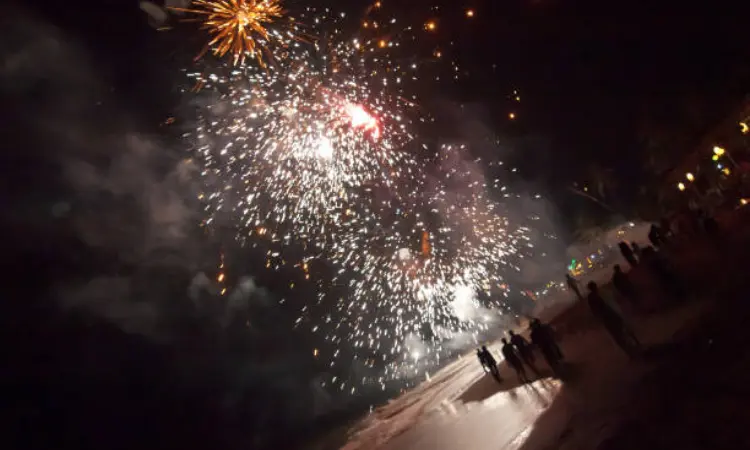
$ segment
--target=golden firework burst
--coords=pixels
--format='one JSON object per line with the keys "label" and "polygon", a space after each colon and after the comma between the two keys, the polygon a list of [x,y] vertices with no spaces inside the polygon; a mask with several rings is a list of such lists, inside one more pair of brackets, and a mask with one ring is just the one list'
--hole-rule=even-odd
{"label": "golden firework burst", "polygon": [[200,57],[210,48],[215,55],[222,57],[230,52],[235,65],[244,63],[245,59],[248,55],[255,58],[261,65],[265,65],[263,57],[264,52],[270,54],[267,44],[271,39],[267,26],[283,15],[284,11],[281,6],[280,0],[195,0],[191,9],[173,8],[184,12],[201,15],[202,28],[207,29],[212,37]]}

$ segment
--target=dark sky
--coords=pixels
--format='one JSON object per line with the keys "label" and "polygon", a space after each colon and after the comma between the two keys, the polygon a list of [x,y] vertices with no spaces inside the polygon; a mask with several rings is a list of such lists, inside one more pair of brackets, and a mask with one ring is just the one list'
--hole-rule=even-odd
{"label": "dark sky", "polygon": [[[499,131],[510,124],[501,122],[509,108],[506,97],[517,87],[523,99],[516,126],[550,140],[552,157],[561,162],[572,158],[595,161],[614,167],[626,166],[637,145],[637,130],[646,117],[666,122],[691,98],[712,118],[743,96],[750,76],[745,35],[748,6],[714,4],[694,7],[688,2],[631,2],[615,6],[595,1],[526,0],[441,2],[420,0],[395,6],[386,2],[386,8],[400,8],[411,17],[430,17],[428,5],[443,5],[433,16],[440,20],[440,33],[450,33],[456,45],[451,52],[472,75],[456,92],[462,100],[481,103],[483,107],[495,111]],[[196,48],[196,36],[186,36],[184,28],[169,37],[150,28],[136,1],[106,0],[98,2],[48,3],[36,10],[48,21],[70,32],[92,52],[104,78],[117,88],[121,100],[137,111],[144,122],[157,121],[171,113],[177,100],[174,95],[175,69],[189,58],[184,48]],[[345,5],[349,11],[362,10],[349,2],[315,1],[319,4]],[[472,21],[465,20],[463,13],[469,6],[478,12]],[[295,0],[289,8],[310,3]]]}

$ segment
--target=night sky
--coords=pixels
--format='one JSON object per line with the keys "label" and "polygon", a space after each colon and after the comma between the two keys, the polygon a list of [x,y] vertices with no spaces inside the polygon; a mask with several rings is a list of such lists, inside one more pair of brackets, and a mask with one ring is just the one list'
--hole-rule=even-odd
{"label": "night sky", "polygon": [[[630,163],[627,155],[638,148],[638,136],[643,122],[654,122],[656,127],[679,126],[686,109],[701,109],[701,125],[708,126],[742,95],[749,71],[742,34],[748,7],[739,4],[698,7],[684,2],[636,2],[616,8],[593,1],[564,2],[556,0],[487,2],[446,2],[412,1],[405,13],[420,14],[432,5],[440,5],[441,31],[455,38],[454,56],[471,77],[460,86],[451,88],[452,100],[475,103],[492,112],[491,124],[497,127],[522,126],[524,131],[538,134],[551,142],[550,154],[558,162],[581,159],[570,166],[569,179],[577,179],[576,168],[593,161],[614,168]],[[134,109],[147,125],[171,114],[176,103],[174,69],[187,63],[201,40],[184,28],[167,37],[149,27],[136,2],[107,0],[100,2],[80,2],[80,8],[52,2],[36,9],[37,15],[81,42],[95,61],[103,80],[118,91],[117,99]],[[515,88],[524,95],[518,123],[503,123],[509,108],[505,100]],[[289,6],[315,4],[332,5],[355,13],[364,8],[355,2],[291,2]],[[469,7],[477,10],[477,16],[468,25],[462,14]]]}
{"label": "night sky", "polygon": [[[18,338],[12,354],[18,362],[9,376],[14,386],[15,428],[28,447],[56,445],[144,447],[198,447],[248,448],[299,445],[356,417],[373,399],[321,400],[309,381],[324,368],[310,356],[306,336],[274,328],[278,313],[259,302],[251,312],[259,321],[255,337],[247,342],[216,332],[215,325],[183,311],[177,301],[196,271],[215,272],[221,244],[205,235],[191,201],[180,201],[180,211],[168,211],[157,225],[147,220],[143,200],[154,187],[178,186],[186,192],[196,188],[189,182],[164,178],[180,156],[179,133],[161,124],[183,106],[179,90],[179,70],[189,65],[204,41],[199,31],[184,23],[165,33],[152,28],[135,0],[103,1],[30,3],[8,9],[1,20],[3,37],[2,97],[6,110],[4,169],[7,236],[20,236],[10,248],[8,270],[18,272],[2,325]],[[556,203],[563,230],[574,225],[574,204],[564,192],[573,182],[586,183],[592,166],[606,168],[619,183],[614,202],[629,216],[632,194],[641,178],[646,141],[667,136],[682,148],[705,132],[746,95],[750,72],[747,45],[748,5],[721,9],[718,4],[700,8],[677,2],[648,2],[612,5],[605,2],[547,0],[441,2],[399,2],[399,15],[418,17],[437,4],[441,39],[454,41],[449,53],[467,75],[424,99],[439,117],[462,110],[506,141],[513,151],[503,156],[521,169],[521,176]],[[138,139],[137,133],[170,150],[135,161],[149,170],[131,187],[136,194],[125,200],[112,191],[81,196],[65,176],[70,156],[87,160],[98,170],[78,172],[80,184],[108,185],[108,178],[128,181],[134,173],[114,170],[119,148],[111,137]],[[103,306],[93,299],[86,313],[79,312],[65,290],[74,285],[86,285],[90,295],[103,294],[116,305],[121,289],[140,301],[137,309]],[[242,249],[223,249],[240,270],[260,274],[263,265]],[[285,274],[259,280],[265,293],[276,297],[288,280]],[[314,1],[357,13],[366,3]],[[194,225],[172,234],[173,219]],[[188,269],[174,269],[174,261],[191,261]],[[470,24],[463,15],[468,7],[477,12]],[[174,204],[166,197],[150,207]],[[520,104],[511,100],[516,89],[522,98]],[[307,2],[288,1],[290,10]],[[89,213],[67,215],[69,208]],[[324,404],[323,413],[310,413]]]}

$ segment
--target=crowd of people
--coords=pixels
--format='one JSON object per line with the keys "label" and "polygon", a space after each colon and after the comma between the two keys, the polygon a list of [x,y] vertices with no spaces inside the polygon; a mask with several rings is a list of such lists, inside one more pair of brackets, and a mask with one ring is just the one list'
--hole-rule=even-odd
{"label": "crowd of people", "polygon": [[[550,326],[535,318],[530,321],[530,341],[512,331],[508,331],[508,338],[502,338],[501,352],[506,362],[516,373],[519,380],[523,383],[531,380],[526,370],[527,367],[537,377],[540,373],[537,364],[534,349],[538,349],[547,364],[557,376],[561,376],[563,354],[556,340],[554,332]],[[502,382],[496,360],[486,346],[482,346],[477,352],[477,356],[483,368],[493,376],[498,382]]]}
{"label": "crowd of people", "polygon": [[[684,281],[670,262],[668,255],[677,235],[671,228],[669,221],[663,220],[658,224],[652,224],[647,235],[650,244],[642,248],[636,243],[620,242],[618,246],[623,258],[632,269],[626,272],[619,264],[614,265],[611,283],[614,292],[630,310],[640,313],[647,312],[648,307],[643,294],[634,282],[631,273],[637,267],[641,267],[655,283],[663,296],[677,302],[686,300],[689,294]],[[529,341],[519,334],[509,330],[507,338],[502,338],[501,352],[508,366],[514,370],[521,384],[530,381],[529,373],[538,377],[540,373],[535,356],[536,348],[556,377],[562,378],[564,374],[564,358],[551,327],[537,319],[532,319],[530,323]],[[568,288],[581,301],[587,304],[591,313],[619,348],[631,358],[638,358],[643,347],[616,299],[604,293],[596,282],[590,281],[586,284],[587,292],[583,292],[578,281],[569,272],[565,277]],[[717,238],[720,234],[717,222],[711,217],[699,212],[695,215],[695,231],[700,231],[713,238]],[[484,369],[498,381],[502,382],[496,360],[485,345],[477,350],[477,356]],[[686,230],[682,229],[679,234],[685,234]]]}

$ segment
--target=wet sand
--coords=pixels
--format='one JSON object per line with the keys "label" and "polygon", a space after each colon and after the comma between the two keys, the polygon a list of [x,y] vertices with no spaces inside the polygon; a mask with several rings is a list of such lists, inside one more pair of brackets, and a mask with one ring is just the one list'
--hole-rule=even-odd
{"label": "wet sand", "polygon": [[483,372],[473,355],[469,354],[437,373],[432,379],[377,410],[356,427],[344,449],[437,450],[522,449],[526,450],[582,448],[613,449],[640,448],[750,448],[750,440],[744,428],[750,421],[743,395],[750,392],[744,381],[750,368],[750,354],[740,351],[750,344],[750,305],[745,295],[750,285],[744,274],[748,245],[747,236],[743,236],[729,247],[732,255],[715,251],[713,244],[702,241],[695,243],[675,260],[691,289],[691,296],[677,304],[656,304],[650,312],[632,315],[632,324],[647,350],[641,358],[631,362],[580,304],[571,309],[557,325],[565,330],[561,345],[571,368],[571,375],[564,384],[551,378],[548,371],[532,383],[521,385],[503,364],[501,371],[504,382],[499,384]]}

